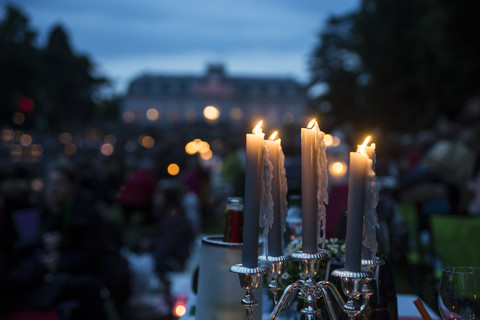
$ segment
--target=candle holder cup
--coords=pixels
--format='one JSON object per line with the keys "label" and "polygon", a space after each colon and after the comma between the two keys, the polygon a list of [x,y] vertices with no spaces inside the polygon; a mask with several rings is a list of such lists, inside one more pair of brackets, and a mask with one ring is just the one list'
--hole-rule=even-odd
{"label": "candle holder cup", "polygon": [[248,320],[254,320],[253,308],[257,305],[257,301],[254,296],[253,291],[258,288],[260,281],[262,275],[268,272],[268,268],[262,267],[245,267],[241,264],[238,264],[231,267],[230,271],[239,275],[240,285],[247,292],[241,302],[246,310]]}
{"label": "candle holder cup", "polygon": [[283,272],[285,264],[287,261],[291,260],[291,257],[287,255],[283,256],[274,257],[270,256],[260,256],[258,261],[270,271],[268,273],[271,278],[268,287],[269,291],[273,294],[275,304],[278,303],[278,298],[279,294],[283,289],[279,282],[279,279]]}

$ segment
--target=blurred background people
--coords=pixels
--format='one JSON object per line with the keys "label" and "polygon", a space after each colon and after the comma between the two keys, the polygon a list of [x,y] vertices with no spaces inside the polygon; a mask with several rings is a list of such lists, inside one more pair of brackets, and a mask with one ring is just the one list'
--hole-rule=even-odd
{"label": "blurred background people", "polygon": [[155,189],[156,181],[157,181],[154,168],[155,168],[153,160],[149,158],[143,158],[128,175],[124,183],[123,189],[122,189],[118,199],[123,211],[125,221],[128,222],[134,212],[138,212],[142,215],[145,222],[152,222],[151,212],[152,204],[152,197]]}

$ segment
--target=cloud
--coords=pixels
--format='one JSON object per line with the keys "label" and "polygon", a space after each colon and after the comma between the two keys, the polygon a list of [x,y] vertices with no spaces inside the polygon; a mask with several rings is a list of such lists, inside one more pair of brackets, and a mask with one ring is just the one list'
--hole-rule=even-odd
{"label": "cloud", "polygon": [[[296,1],[286,0],[266,1],[244,0],[187,0],[169,1],[147,0],[88,0],[76,1],[54,0],[18,0],[19,4],[29,15],[34,26],[40,29],[44,42],[47,33],[53,24],[62,23],[69,34],[76,52],[88,54],[107,75],[121,78],[126,82],[127,74],[131,76],[143,70],[155,70],[164,69],[181,71],[188,66],[193,70],[203,70],[208,60],[222,60],[234,70],[266,72],[284,74],[305,78],[307,55],[312,51],[316,41],[316,36],[328,15],[354,8],[358,0],[304,0]],[[193,69],[194,62],[200,64]]]}

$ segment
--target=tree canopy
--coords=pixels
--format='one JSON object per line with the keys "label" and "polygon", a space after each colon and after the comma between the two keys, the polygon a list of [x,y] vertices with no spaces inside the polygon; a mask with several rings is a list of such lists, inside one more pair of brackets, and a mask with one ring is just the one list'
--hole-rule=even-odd
{"label": "tree canopy", "polygon": [[7,4],[4,18],[0,23],[0,91],[0,101],[2,105],[0,112],[0,121],[4,124],[11,124],[13,118],[20,113],[21,121],[13,121],[16,125],[35,127],[42,130],[72,128],[83,126],[91,121],[95,115],[96,102],[95,98],[100,86],[107,83],[107,79],[95,75],[94,65],[87,56],[77,54],[72,50],[67,33],[61,25],[54,25],[48,35],[48,40],[45,46],[41,47],[36,44],[36,32],[30,27],[28,18],[17,8]]}
{"label": "tree canopy", "polygon": [[477,35],[477,14],[479,5],[477,2],[436,0],[362,0],[358,10],[344,15],[331,17],[325,27],[319,34],[318,43],[311,56],[309,66],[311,73],[311,85],[325,83],[329,86],[325,94],[317,98],[317,102],[326,101],[332,105],[332,115],[338,120],[352,121],[357,120],[365,125],[377,125],[396,130],[415,130],[432,124],[439,114],[455,119],[467,99],[480,94],[480,59],[480,39]]}

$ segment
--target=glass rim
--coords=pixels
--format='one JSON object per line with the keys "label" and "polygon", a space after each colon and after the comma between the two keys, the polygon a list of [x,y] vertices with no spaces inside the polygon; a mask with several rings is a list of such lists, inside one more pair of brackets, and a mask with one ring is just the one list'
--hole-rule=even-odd
{"label": "glass rim", "polygon": [[474,273],[472,272],[480,273],[480,267],[464,266],[453,266],[449,267],[446,267],[442,269],[443,272],[454,273]]}

